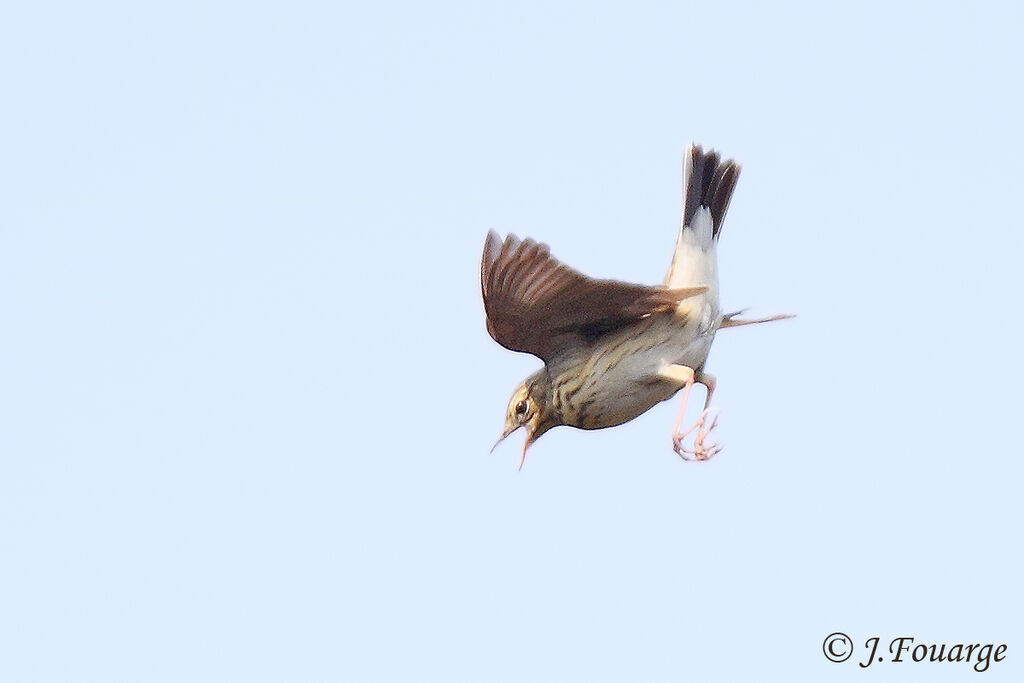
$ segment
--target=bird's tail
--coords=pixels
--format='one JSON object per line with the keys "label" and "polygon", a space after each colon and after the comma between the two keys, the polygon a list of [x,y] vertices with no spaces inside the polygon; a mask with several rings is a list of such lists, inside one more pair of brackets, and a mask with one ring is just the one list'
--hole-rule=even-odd
{"label": "bird's tail", "polygon": [[687,150],[684,161],[683,185],[685,194],[682,224],[683,228],[694,227],[695,220],[699,221],[697,214],[704,208],[709,214],[713,238],[717,239],[721,230],[728,207],[740,173],[740,166],[732,160],[721,161],[719,153],[713,150],[705,153],[699,145],[691,144]]}
{"label": "bird's tail", "polygon": [[721,161],[720,154],[713,150],[706,152],[698,145],[692,143],[687,149],[684,157],[683,178],[684,207],[681,225],[671,265],[665,283],[669,287],[717,284],[715,244],[721,231],[725,216],[740,173],[740,166],[732,160]]}

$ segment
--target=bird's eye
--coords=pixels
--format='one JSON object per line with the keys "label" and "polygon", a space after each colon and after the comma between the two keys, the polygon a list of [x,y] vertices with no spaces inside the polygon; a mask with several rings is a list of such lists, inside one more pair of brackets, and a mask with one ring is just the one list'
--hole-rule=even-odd
{"label": "bird's eye", "polygon": [[515,412],[517,416],[522,417],[527,412],[528,408],[528,403],[526,400],[522,400],[517,403],[515,408]]}

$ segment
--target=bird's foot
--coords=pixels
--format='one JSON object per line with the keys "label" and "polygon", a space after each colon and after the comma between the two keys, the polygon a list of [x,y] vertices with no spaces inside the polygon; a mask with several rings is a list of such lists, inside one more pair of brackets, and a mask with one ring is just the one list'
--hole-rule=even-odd
{"label": "bird's foot", "polygon": [[[686,461],[706,461],[721,451],[722,447],[714,443],[705,443],[705,440],[717,424],[718,418],[717,413],[707,428],[704,427],[706,419],[709,413],[709,409],[705,409],[695,423],[683,433],[676,432],[673,436],[673,447],[676,453]],[[685,436],[697,429],[697,434],[691,448],[685,447],[682,442]]]}

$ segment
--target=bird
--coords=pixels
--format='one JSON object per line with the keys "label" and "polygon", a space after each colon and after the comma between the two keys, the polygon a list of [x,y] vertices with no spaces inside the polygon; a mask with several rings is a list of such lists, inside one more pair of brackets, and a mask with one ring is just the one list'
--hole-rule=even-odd
{"label": "bird", "polygon": [[[722,160],[719,153],[691,143],[683,154],[683,212],[671,263],[663,284],[654,286],[591,278],[553,258],[547,245],[510,234],[503,239],[493,230],[488,231],[481,261],[481,284],[487,331],[496,342],[509,350],[537,355],[545,364],[516,387],[507,406],[503,433],[492,450],[519,427],[527,433],[518,467],[522,469],[530,445],[552,428],[563,425],[589,430],[616,426],[628,422],[682,390],[682,402],[672,432],[673,450],[685,460],[706,461],[721,450],[707,438],[717,424],[717,415],[710,420],[710,404],[717,379],[704,369],[717,330],[791,318],[787,313],[753,320],[739,317],[748,309],[722,315],[719,303],[717,246],[725,217],[742,168],[734,160]],[[694,424],[685,430],[680,430],[690,392],[695,382],[706,387],[705,406]],[[696,431],[692,446],[684,445],[685,436]]]}

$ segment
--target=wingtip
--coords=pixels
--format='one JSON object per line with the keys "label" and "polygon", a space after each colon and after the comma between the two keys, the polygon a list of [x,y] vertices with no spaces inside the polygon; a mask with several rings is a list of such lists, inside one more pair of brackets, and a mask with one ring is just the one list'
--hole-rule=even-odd
{"label": "wingtip", "polygon": [[688,298],[705,294],[710,288],[706,285],[697,285],[693,286],[668,289],[669,294],[679,302]]}
{"label": "wingtip", "polygon": [[719,328],[722,329],[730,327],[734,327],[778,321],[797,317],[796,314],[780,314],[763,318],[748,320],[744,320],[736,318],[742,311],[724,316]]}
{"label": "wingtip", "polygon": [[499,255],[502,247],[502,241],[500,235],[494,230],[490,228],[486,237],[481,260],[481,285],[485,306],[486,307],[487,296],[489,288],[489,272]]}
{"label": "wingtip", "polygon": [[501,245],[502,240],[498,232],[493,229],[489,229],[486,237],[484,246],[485,252],[491,251],[495,245]]}

